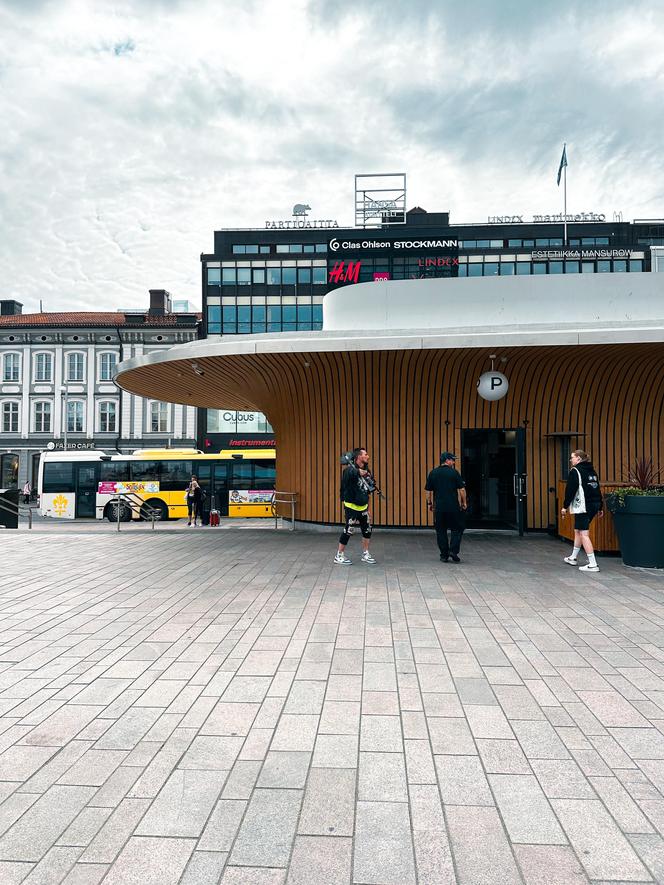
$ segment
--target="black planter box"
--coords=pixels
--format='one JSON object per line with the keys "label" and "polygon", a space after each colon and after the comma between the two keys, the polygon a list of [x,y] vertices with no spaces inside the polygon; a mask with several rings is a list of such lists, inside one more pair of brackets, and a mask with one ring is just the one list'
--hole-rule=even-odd
{"label": "black planter box", "polygon": [[614,521],[619,540],[622,558],[625,565],[649,568],[664,568],[664,496],[632,496],[628,495],[624,497],[625,507],[618,506],[613,513]]}

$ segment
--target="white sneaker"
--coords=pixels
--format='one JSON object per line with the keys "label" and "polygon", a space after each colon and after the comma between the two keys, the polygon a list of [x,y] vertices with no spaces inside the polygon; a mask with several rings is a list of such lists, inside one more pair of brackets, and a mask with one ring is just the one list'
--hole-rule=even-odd
{"label": "white sneaker", "polygon": [[361,559],[363,563],[370,564],[375,564],[376,560],[372,557],[369,551],[365,551],[362,555]]}
{"label": "white sneaker", "polygon": [[595,573],[600,571],[600,570],[599,566],[591,566],[590,564],[586,564],[586,565],[579,567],[579,571],[587,572],[591,572]]}
{"label": "white sneaker", "polygon": [[338,551],[334,558],[334,564],[340,564],[347,565],[352,564],[352,560],[351,560],[344,555],[346,554]]}
{"label": "white sneaker", "polygon": [[568,564],[572,566],[576,566],[578,565],[578,561],[577,559],[572,557],[573,556],[566,556],[563,561]]}

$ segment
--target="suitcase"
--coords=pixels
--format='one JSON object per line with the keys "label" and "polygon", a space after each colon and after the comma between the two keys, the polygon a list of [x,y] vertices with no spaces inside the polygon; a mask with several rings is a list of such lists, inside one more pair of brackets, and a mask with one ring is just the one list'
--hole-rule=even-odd
{"label": "suitcase", "polygon": [[218,527],[220,523],[219,516],[219,512],[216,510],[211,510],[209,516],[209,525],[212,527]]}

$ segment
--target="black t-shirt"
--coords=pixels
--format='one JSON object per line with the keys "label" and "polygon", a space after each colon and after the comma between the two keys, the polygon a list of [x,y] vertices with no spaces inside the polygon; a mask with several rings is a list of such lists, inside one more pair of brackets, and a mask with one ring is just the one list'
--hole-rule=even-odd
{"label": "black t-shirt", "polygon": [[465,487],[465,483],[457,470],[451,466],[442,465],[429,472],[424,490],[433,492],[434,498],[434,510],[441,512],[455,512],[460,511],[457,490]]}

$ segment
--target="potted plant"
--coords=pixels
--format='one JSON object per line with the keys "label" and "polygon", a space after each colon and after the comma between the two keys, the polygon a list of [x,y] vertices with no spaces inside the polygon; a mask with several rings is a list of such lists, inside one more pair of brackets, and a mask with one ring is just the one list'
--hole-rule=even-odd
{"label": "potted plant", "polygon": [[661,471],[655,468],[652,458],[643,457],[636,460],[634,466],[628,470],[627,477],[628,485],[616,489],[606,496],[606,505],[613,516],[623,561],[626,565],[650,568],[664,568],[664,487],[660,482]]}

